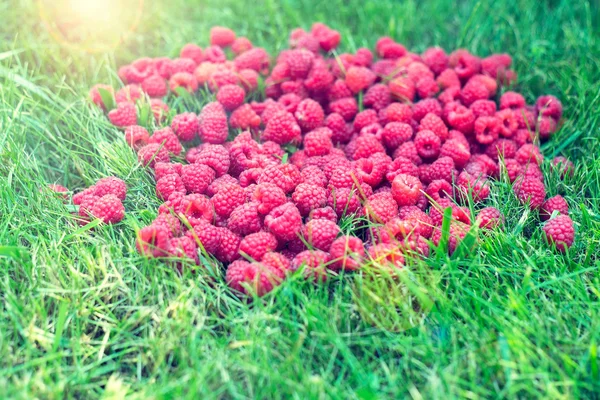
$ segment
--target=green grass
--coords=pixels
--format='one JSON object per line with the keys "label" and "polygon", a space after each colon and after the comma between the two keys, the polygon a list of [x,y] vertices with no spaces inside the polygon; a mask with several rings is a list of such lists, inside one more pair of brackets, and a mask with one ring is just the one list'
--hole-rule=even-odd
{"label": "green grass", "polygon": [[[600,129],[600,9],[595,1],[528,0],[485,2],[404,1],[382,0],[147,1],[139,28],[112,52],[92,54],[58,44],[43,27],[33,0],[0,2],[0,177],[0,393],[2,398],[234,398],[530,398],[600,398]],[[103,115],[86,104],[87,89],[96,82],[116,83],[115,67],[141,56],[175,56],[182,45],[191,40],[206,46],[209,26],[227,25],[274,53],[285,47],[290,28],[324,20],[343,34],[342,51],[373,45],[379,35],[390,35],[417,52],[436,44],[450,50],[462,46],[480,55],[511,52],[519,78],[518,88],[530,102],[543,92],[557,95],[565,106],[565,124],[543,149],[546,156],[562,154],[577,162],[575,177],[560,181],[549,172],[547,183],[549,195],[563,194],[570,204],[578,237],[568,256],[557,255],[543,244],[536,214],[527,213],[514,199],[508,184],[495,182],[490,202],[507,213],[506,229],[481,238],[476,252],[464,251],[451,258],[438,253],[413,269],[429,271],[416,283],[435,304],[428,316],[409,326],[406,313],[393,305],[402,305],[405,292],[382,280],[376,284],[366,276],[334,278],[324,285],[311,285],[296,277],[284,283],[274,294],[252,304],[239,299],[225,286],[220,273],[178,274],[169,265],[137,256],[133,244],[134,232],[152,220],[158,205],[150,178]],[[107,175],[121,176],[129,185],[126,220],[115,226],[78,227],[67,206],[38,188],[55,181],[76,191]]]}

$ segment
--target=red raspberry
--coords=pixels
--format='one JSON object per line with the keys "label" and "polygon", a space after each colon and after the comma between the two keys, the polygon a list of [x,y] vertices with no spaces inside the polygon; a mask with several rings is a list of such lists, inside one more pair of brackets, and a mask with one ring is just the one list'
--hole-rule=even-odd
{"label": "red raspberry", "polygon": [[486,117],[484,116],[479,118],[475,121],[474,128],[477,142],[485,145],[490,144],[498,138],[501,128],[502,121],[496,117]]}
{"label": "red raspberry", "polygon": [[216,98],[219,103],[228,111],[233,111],[244,103],[245,93],[244,89],[236,85],[228,84],[220,87],[217,93]]}
{"label": "red raspberry", "polygon": [[485,100],[490,97],[490,93],[486,86],[476,81],[470,80],[463,88],[461,92],[461,99],[463,104],[468,107],[478,100]]}
{"label": "red raspberry", "polygon": [[415,98],[416,92],[415,84],[412,80],[407,77],[402,76],[394,79],[389,82],[388,86],[393,97],[399,101],[404,102],[413,102]]}
{"label": "red raspberry", "polygon": [[[461,223],[456,221],[452,221],[450,225],[449,233],[448,238],[448,254],[452,255],[465,237],[469,229],[467,225]],[[435,229],[432,236],[432,241],[435,246],[439,246],[441,242],[442,234],[442,229]]]}
{"label": "red raspberry", "polygon": [[536,109],[540,115],[550,117],[556,121],[558,121],[562,116],[563,108],[561,103],[556,97],[549,95],[545,95],[538,98],[535,105]]}
{"label": "red raspberry", "polygon": [[549,138],[556,130],[557,126],[555,121],[549,117],[542,117],[538,121],[537,127],[537,131],[541,140],[545,140]]}
{"label": "red raspberry", "polygon": [[512,110],[508,109],[504,109],[496,112],[495,117],[500,120],[500,129],[499,134],[505,137],[512,137],[518,128],[518,122]]}
{"label": "red raspberry", "polygon": [[287,257],[280,253],[273,252],[269,252],[264,255],[261,260],[262,264],[280,271],[283,275],[287,274],[291,267],[290,261]]}
{"label": "red raspberry", "polygon": [[390,267],[400,269],[404,267],[405,260],[401,250],[396,244],[386,243],[381,243],[370,247],[367,252],[369,256],[374,262],[373,266],[378,269],[387,270],[392,273],[389,269]]}
{"label": "red raspberry", "polygon": [[103,101],[99,89],[102,89],[108,92],[112,96],[114,97],[114,90],[111,86],[103,84],[96,84],[90,89],[89,93],[89,97],[94,104],[99,107],[106,111],[106,106]]}
{"label": "red raspberry", "polygon": [[190,73],[186,72],[177,72],[171,76],[169,81],[169,85],[171,92],[177,94],[177,89],[181,87],[184,90],[194,94],[198,89],[198,83],[194,75]]}
{"label": "red raspberry", "polygon": [[543,160],[543,156],[540,151],[539,148],[532,144],[525,144],[519,148],[516,153],[515,158],[521,165],[525,165],[531,163],[537,164],[541,164]]}
{"label": "red raspberry", "polygon": [[449,58],[449,66],[452,67],[457,74],[460,79],[465,80],[476,74],[480,71],[480,65],[481,63],[479,58],[471,54],[465,49],[458,49],[451,54]]}
{"label": "red raspberry", "polygon": [[333,222],[337,222],[337,217],[336,213],[331,207],[327,206],[328,207],[324,207],[312,210],[309,215],[308,220],[325,219]]}
{"label": "red raspberry", "polygon": [[176,74],[180,73],[193,74],[196,67],[196,63],[192,59],[186,58],[177,58],[172,61],[171,66],[172,73],[171,76],[172,78]]}
{"label": "red raspberry", "polygon": [[324,96],[328,93],[331,86],[335,78],[329,69],[325,62],[317,62],[317,59],[313,64],[313,66],[306,80],[304,80],[304,85],[307,90],[315,96],[318,95]]}
{"label": "red raspberry", "polygon": [[336,238],[340,231],[340,229],[335,222],[323,219],[317,219],[307,222],[305,229],[305,237],[309,245],[318,250],[328,251],[331,245]]}
{"label": "red raspberry", "polygon": [[376,110],[369,109],[361,112],[357,114],[355,118],[353,123],[353,127],[355,132],[359,132],[370,125],[378,123],[378,116]]}
{"label": "red raspberry", "polygon": [[554,218],[553,218],[546,222],[543,228],[546,238],[547,243],[550,245],[555,245],[557,250],[564,253],[571,247],[574,241],[575,232],[572,219],[567,215],[560,215]]}
{"label": "red raspberry", "polygon": [[341,36],[339,32],[330,28],[323,24],[319,23],[314,23],[311,29],[312,35],[318,40],[321,48],[326,52],[328,52],[334,49],[338,46],[341,39]]}
{"label": "red raspberry", "polygon": [[491,77],[495,79],[505,71],[509,68],[512,63],[512,58],[507,54],[494,54],[481,60],[481,68],[482,72]]}
{"label": "red raspberry", "polygon": [[397,203],[400,207],[404,206],[415,205],[420,195],[420,193],[423,188],[419,179],[413,176],[405,174],[399,174],[394,179],[392,183],[392,195]]}
{"label": "red raspberry", "polygon": [[524,97],[520,94],[516,92],[510,91],[506,91],[500,98],[500,110],[506,109],[510,109],[515,110],[525,108],[526,104]]}
{"label": "red raspberry", "polygon": [[210,43],[212,46],[227,47],[233,44],[236,38],[236,35],[234,31],[228,28],[219,26],[215,26],[210,29]]}
{"label": "red raspberry", "polygon": [[258,212],[258,202],[252,202],[250,203],[242,204],[233,210],[228,220],[228,227],[232,232],[237,233],[243,236],[260,231],[262,228],[262,217]]}
{"label": "red raspberry", "polygon": [[454,88],[457,95],[460,91],[461,83],[459,77],[453,69],[445,69],[440,73],[436,79],[438,85],[445,93],[449,88]]}
{"label": "red raspberry", "polygon": [[126,128],[124,136],[127,143],[130,147],[136,150],[147,144],[150,137],[148,131],[144,128],[140,126],[136,125],[131,125]]}
{"label": "red raspberry", "polygon": [[175,155],[179,155],[182,150],[182,146],[177,137],[170,127],[168,127],[155,131],[148,141],[150,143],[154,143],[158,144],[162,146],[171,153]]}
{"label": "red raspberry", "polygon": [[144,96],[144,95],[139,85],[128,85],[116,91],[115,97],[115,101],[118,105],[118,103],[130,103],[134,104]]}
{"label": "red raspberry", "polygon": [[231,46],[232,50],[234,54],[239,55],[253,48],[253,44],[252,43],[248,38],[244,37],[239,37],[234,40],[234,41]]}
{"label": "red raspberry", "polygon": [[450,157],[454,162],[457,168],[463,168],[469,161],[471,155],[469,147],[467,146],[459,140],[455,139],[450,139],[443,144],[440,151],[440,156],[445,157]]}
{"label": "red raspberry", "polygon": [[206,191],[206,195],[213,196],[221,190],[225,185],[232,184],[239,184],[238,180],[230,175],[226,174],[219,177],[214,180],[209,186]]}
{"label": "red raspberry", "polygon": [[291,113],[295,113],[295,110],[296,112],[298,106],[302,100],[299,96],[293,93],[289,93],[280,97],[277,102],[282,105],[287,112]]}
{"label": "red raspberry", "polygon": [[348,168],[343,166],[339,166],[333,170],[328,183],[328,188],[350,188],[355,187],[362,182],[357,171],[353,168]]}
{"label": "red raspberry", "polygon": [[505,159],[511,159],[515,157],[517,149],[517,145],[514,141],[507,139],[498,139],[489,145],[486,149],[486,154],[491,158],[496,161],[500,158]]}
{"label": "red raspberry", "polygon": [[[365,134],[367,135],[362,135],[357,138],[354,144],[355,148],[351,153],[352,155],[352,159],[357,160],[363,158],[367,158],[374,154],[379,153],[385,153],[385,148],[379,140],[375,135]],[[348,151],[348,148],[345,150]]]}
{"label": "red raspberry", "polygon": [[570,161],[564,157],[558,156],[553,159],[551,165],[552,169],[556,168],[560,174],[562,180],[567,175],[572,177],[574,173],[574,164]]}
{"label": "red raspberry", "polygon": [[273,183],[280,187],[286,194],[292,192],[301,181],[301,174],[297,167],[291,164],[281,164],[266,168],[259,179],[259,183]]}
{"label": "red raspberry", "polygon": [[168,248],[169,235],[165,227],[158,225],[159,226],[150,225],[139,230],[137,234],[136,245],[137,250],[140,254],[151,257],[158,257],[167,256]]}
{"label": "red raspberry", "polygon": [[[423,99],[413,105],[412,112],[412,117],[416,122],[420,122],[425,116],[431,113],[439,117],[442,115],[442,109],[440,103],[435,99]],[[405,122],[411,122],[410,121],[402,121]]]}
{"label": "red raspberry", "polygon": [[269,69],[270,61],[268,53],[262,48],[253,48],[246,51],[235,58],[234,62],[235,68],[239,71],[246,69],[253,70],[258,73],[267,74]]}
{"label": "red raspberry", "polygon": [[302,183],[307,184],[314,185],[325,188],[328,182],[327,178],[323,171],[317,166],[311,165],[307,165],[302,169],[301,174],[302,179],[301,180]]}
{"label": "red raspberry", "polygon": [[408,222],[412,228],[414,233],[427,239],[431,237],[433,230],[433,222],[431,218],[423,211],[419,207],[415,206],[409,206],[400,208],[398,216],[401,219]]}
{"label": "red raspberry", "polygon": [[183,166],[181,176],[181,177],[186,189],[190,193],[194,193],[203,194],[207,188],[215,179],[215,171],[207,165],[199,164],[190,164]]}
{"label": "red raspberry", "polygon": [[244,204],[246,200],[246,194],[243,188],[236,183],[231,183],[229,184],[224,184],[220,187],[218,192],[214,194],[211,200],[217,215],[224,218],[229,218],[234,209]]}
{"label": "red raspberry", "polygon": [[339,80],[334,81],[332,85],[328,91],[328,100],[331,102],[341,99],[346,98],[350,98],[354,95],[347,85],[345,81],[341,79],[337,79]]}
{"label": "red raspberry", "polygon": [[418,95],[422,99],[434,97],[439,91],[439,87],[437,83],[433,77],[424,77],[418,80],[415,87]]}
{"label": "red raspberry", "polygon": [[262,135],[262,139],[265,141],[272,141],[278,144],[283,145],[298,139],[301,135],[301,129],[293,115],[285,111],[277,112],[273,117],[270,118]]}
{"label": "red raspberry", "polygon": [[287,201],[285,194],[281,188],[272,183],[263,183],[256,186],[253,191],[252,200],[258,203],[258,212],[263,215],[270,213],[273,209],[282,205]]}
{"label": "red raspberry", "polygon": [[522,204],[529,204],[530,209],[536,209],[540,208],[546,196],[546,192],[544,184],[540,180],[533,178],[526,178],[518,180],[514,185],[513,189],[517,197]]}
{"label": "red raspberry", "polygon": [[485,229],[490,230],[495,229],[503,225],[504,221],[504,216],[497,208],[493,207],[487,207],[480,210],[476,218],[476,223],[481,229]]}
{"label": "red raspberry", "polygon": [[395,159],[399,157],[403,157],[409,160],[416,165],[422,164],[422,161],[418,153],[417,149],[413,141],[409,141],[402,144],[395,150],[393,154],[393,158]]}
{"label": "red raspberry", "polygon": [[127,191],[127,187],[124,181],[116,177],[110,177],[102,178],[93,186],[94,190],[94,194],[99,197],[102,197],[108,194],[114,195],[121,200],[125,200],[126,195]]}
{"label": "red raspberry", "polygon": [[150,97],[154,98],[158,98],[166,96],[168,92],[168,87],[167,83],[165,79],[158,75],[152,75],[144,80],[141,85],[143,91]]}
{"label": "red raspberry", "polygon": [[458,106],[454,109],[449,111],[447,117],[447,121],[450,127],[459,131],[464,134],[468,134],[472,132],[474,128],[475,121],[475,117],[473,111],[463,106]]}
{"label": "red raspberry", "polygon": [[279,240],[283,242],[291,241],[296,237],[302,226],[302,218],[300,213],[296,206],[291,203],[286,203],[271,210],[265,218],[265,227]]}
{"label": "red raspberry", "polygon": [[224,52],[222,48],[218,46],[210,46],[205,49],[205,59],[209,62],[219,64],[225,63],[227,61],[225,52]]}
{"label": "red raspberry", "polygon": [[257,72],[253,70],[248,69],[244,69],[238,72],[239,80],[239,84],[248,92],[254,92],[258,87],[258,80],[259,76]]}
{"label": "red raspberry", "polygon": [[138,161],[144,166],[154,167],[155,164],[159,162],[170,162],[169,151],[161,145],[155,143],[151,143],[142,147],[138,152]]}
{"label": "red raspberry", "polygon": [[190,260],[194,261],[195,264],[199,264],[198,249],[196,244],[193,239],[185,236],[183,237],[177,237],[169,239],[167,246],[168,257],[181,258],[186,258]]}
{"label": "red raspberry", "polygon": [[[182,198],[179,207],[179,212],[183,213],[188,219],[190,223],[195,226],[199,220],[205,221],[211,223],[213,222],[215,213],[213,205],[210,200],[206,196],[199,194],[188,194]],[[169,202],[175,200],[173,196],[169,197]]]}
{"label": "red raspberry", "polygon": [[200,47],[195,44],[190,43],[185,45],[182,49],[180,53],[180,58],[187,58],[193,60],[195,64],[199,65],[204,59],[203,51]]}
{"label": "red raspberry", "polygon": [[229,121],[230,125],[233,129],[240,129],[244,130],[249,129],[255,129],[259,127],[261,120],[261,118],[255,113],[250,104],[244,104],[234,110],[230,117]]}
{"label": "red raspberry", "polygon": [[158,99],[150,99],[150,103],[151,109],[155,122],[158,124],[162,123],[166,117],[167,113],[169,112],[169,108],[167,104],[165,104],[162,100]]}
{"label": "red raspberry", "polygon": [[428,176],[430,177],[431,181],[439,179],[442,179],[452,183],[456,172],[453,160],[449,157],[440,157],[429,166]]}
{"label": "red raspberry", "polygon": [[267,294],[280,284],[284,277],[283,272],[262,263],[252,263],[242,260],[237,260],[230,264],[226,273],[226,280],[228,285],[235,290],[246,295],[254,295],[261,297]]}
{"label": "red raspberry", "polygon": [[295,271],[305,265],[304,273],[307,280],[316,281],[314,282],[320,281],[324,282],[327,278],[327,269],[326,264],[330,262],[331,256],[326,252],[318,250],[305,250],[294,257],[291,264],[291,269]]}
{"label": "red raspberry", "polygon": [[331,139],[332,133],[329,129],[324,127],[322,128],[318,128],[314,130],[307,133],[304,137],[303,141],[304,151],[307,157],[320,156],[327,155],[333,147]]}
{"label": "red raspberry", "polygon": [[487,117],[493,117],[496,113],[496,102],[489,100],[476,100],[469,107],[473,112],[476,118],[484,116]]}
{"label": "red raspberry", "polygon": [[471,174],[466,171],[462,171],[458,176],[456,186],[458,190],[458,197],[465,201],[465,203],[470,194],[475,204],[486,200],[490,193],[490,189],[486,179],[479,177],[472,176]]}
{"label": "red raspberry", "polygon": [[357,189],[341,188],[336,188],[330,192],[328,196],[328,206],[334,209],[340,219],[343,215],[350,215],[356,213],[361,207],[361,203],[360,201],[361,197],[360,193]]}
{"label": "red raspberry", "polygon": [[[207,252],[213,254],[220,261],[226,263],[236,261],[239,257],[239,248],[241,240],[241,237],[224,227],[214,227],[207,224],[209,228],[203,231],[197,227],[195,227],[193,232],[197,233],[200,240]],[[213,248],[211,252],[204,243],[208,243]],[[204,242],[200,236],[201,234],[203,236]]]}
{"label": "red raspberry", "polygon": [[195,113],[181,113],[183,114],[176,115],[173,119],[171,126],[172,129],[179,139],[183,141],[190,141],[194,139],[198,133],[200,127],[199,123],[198,118]]}
{"label": "red raspberry", "polygon": [[445,180],[439,179],[438,180],[434,180],[427,186],[426,191],[427,194],[433,201],[437,202],[443,198],[452,198],[453,191],[452,189],[452,185]]}
{"label": "red raspberry", "polygon": [[385,198],[380,198],[370,199],[365,205],[363,209],[363,213],[368,220],[377,223],[385,223],[397,216],[398,212],[398,206],[393,197],[390,196]]}
{"label": "red raspberry", "polygon": [[376,153],[368,158],[363,158],[356,161],[356,169],[360,180],[374,187],[378,186],[382,181],[386,175],[391,159],[383,153]]}
{"label": "red raspberry", "polygon": [[302,215],[306,216],[314,209],[324,207],[327,203],[327,193],[325,188],[309,184],[301,183],[296,187],[292,197],[294,203]]}
{"label": "red raspberry", "polygon": [[370,87],[374,83],[376,79],[376,75],[369,68],[363,67],[354,66],[349,68],[346,74],[345,80],[346,84],[351,91],[356,94]]}
{"label": "red raspberry", "polygon": [[264,169],[260,168],[251,168],[240,173],[239,178],[240,185],[243,187],[249,187],[250,185],[258,183],[258,180],[263,173]]}
{"label": "red raspberry", "polygon": [[353,97],[347,97],[331,102],[329,105],[329,109],[330,113],[337,113],[341,115],[347,121],[352,121],[358,112],[358,105],[356,99]]}
{"label": "red raspberry", "polygon": [[432,159],[437,157],[440,151],[441,143],[440,137],[433,132],[429,130],[424,130],[417,132],[414,141],[418,153],[420,157],[428,159]]}
{"label": "red raspberry", "polygon": [[299,50],[291,50],[285,58],[285,62],[288,64],[290,77],[292,79],[305,79],[311,69],[313,62],[314,58],[314,54],[307,50],[301,49]]}
{"label": "red raspberry", "polygon": [[204,106],[199,116],[200,130],[200,136],[204,143],[205,142],[215,144],[221,144],[226,141],[228,134],[227,116],[221,104],[216,102],[211,102]]}
{"label": "red raspberry", "polygon": [[363,104],[365,107],[369,107],[377,111],[379,111],[386,108],[392,102],[390,89],[386,85],[382,84],[375,84],[368,89],[365,94],[363,100]]}
{"label": "red raspberry", "polygon": [[364,243],[359,238],[352,236],[341,236],[334,241],[329,250],[332,260],[332,264],[328,267],[336,271],[344,270],[349,271],[357,270],[361,267],[365,254]]}
{"label": "red raspberry", "polygon": [[547,199],[542,205],[540,209],[540,218],[544,221],[550,219],[554,211],[558,211],[559,215],[568,215],[569,208],[567,202],[562,196],[558,195]]}
{"label": "red raspberry", "polygon": [[405,123],[399,122],[388,122],[382,131],[382,138],[383,142],[387,149],[391,150],[395,150],[399,145],[411,139],[413,134],[413,130],[411,126]]}
{"label": "red raspberry", "polygon": [[319,103],[311,99],[304,99],[298,106],[294,115],[299,125],[304,132],[310,131],[319,127],[323,125],[325,116],[322,108]]}
{"label": "red raspberry", "polygon": [[216,173],[216,177],[222,176],[229,171],[230,163],[229,153],[225,147],[221,145],[204,144],[196,157],[194,162],[197,164],[202,164],[212,168]]}
{"label": "red raspberry", "polygon": [[182,226],[181,222],[178,217],[172,214],[168,213],[160,213],[157,217],[152,223],[153,226],[161,226],[168,230],[169,238],[176,237],[180,236],[182,232]]}
{"label": "red raspberry", "polygon": [[446,69],[448,65],[448,57],[446,53],[442,48],[438,47],[428,48],[422,55],[422,58],[424,62],[434,74],[438,75]]}
{"label": "red raspberry", "polygon": [[420,122],[419,127],[419,131],[428,130],[433,132],[443,141],[447,140],[448,134],[448,129],[440,117],[432,113],[428,113]]}
{"label": "red raspberry", "polygon": [[503,166],[506,171],[507,176],[510,182],[514,182],[518,176],[522,174],[522,167],[516,160],[512,159],[504,159],[503,162]]}
{"label": "red raspberry", "polygon": [[165,201],[174,193],[180,193],[184,195],[186,194],[185,186],[180,176],[176,174],[172,174],[161,177],[157,180],[156,187],[156,191],[157,195],[161,200]]}
{"label": "red raspberry", "polygon": [[100,219],[105,223],[112,224],[120,222],[124,217],[125,211],[121,199],[113,194],[107,194],[96,199],[89,213],[94,217]]}
{"label": "red raspberry", "polygon": [[277,239],[270,233],[261,231],[256,233],[250,234],[243,238],[240,244],[240,252],[248,256],[253,260],[257,261],[262,259],[264,255],[275,250],[278,245]]}
{"label": "red raspberry", "polygon": [[402,174],[406,174],[414,176],[418,176],[418,169],[411,160],[401,156],[398,156],[393,162],[389,164],[387,169],[386,178],[388,182],[392,182],[397,175]]}
{"label": "red raspberry", "polygon": [[137,124],[137,110],[135,105],[130,103],[122,102],[117,104],[117,108],[113,110],[108,113],[108,117],[111,123],[115,126],[119,128],[125,128]]}

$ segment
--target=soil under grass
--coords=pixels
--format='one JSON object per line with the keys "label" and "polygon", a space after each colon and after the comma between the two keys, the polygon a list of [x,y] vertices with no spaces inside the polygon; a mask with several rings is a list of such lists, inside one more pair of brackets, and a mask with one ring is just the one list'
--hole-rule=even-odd
{"label": "soil under grass", "polygon": [[[136,31],[112,52],[89,53],[57,41],[45,28],[34,0],[0,2],[0,253],[0,398],[181,398],[457,398],[598,398],[600,394],[600,40],[600,8],[596,2],[535,0],[480,2],[364,0],[293,1],[181,0],[147,1]],[[500,51],[511,53],[519,77],[517,88],[530,103],[540,94],[555,94],[565,105],[564,126],[542,147],[545,157],[564,155],[577,164],[574,176],[562,181],[546,167],[548,197],[561,193],[568,201],[577,231],[576,242],[567,255],[556,254],[544,244],[538,217],[517,202],[508,183],[494,182],[490,203],[506,214],[506,228],[481,238],[476,251],[460,251],[451,257],[439,253],[415,267],[400,288],[397,279],[372,279],[368,274],[335,278],[316,286],[295,276],[263,300],[250,303],[233,296],[214,267],[200,273],[179,273],[164,262],[139,257],[132,242],[136,230],[153,220],[158,204],[151,178],[137,163],[136,157],[100,111],[88,106],[85,95],[94,82],[117,84],[116,66],[142,56],[175,56],[185,42],[206,46],[211,25],[226,25],[273,53],[286,47],[288,31],[297,26],[309,28],[313,21],[323,21],[342,33],[341,51],[373,46],[378,36],[389,35],[418,52],[437,44],[448,50],[464,47],[481,56]],[[109,174],[123,178],[129,186],[125,220],[116,226],[76,225],[68,207],[39,188],[54,182],[78,190]],[[198,111],[207,99],[200,96],[171,102],[176,110]],[[344,230],[354,229],[351,220],[341,223]],[[407,296],[406,286],[423,297]]]}

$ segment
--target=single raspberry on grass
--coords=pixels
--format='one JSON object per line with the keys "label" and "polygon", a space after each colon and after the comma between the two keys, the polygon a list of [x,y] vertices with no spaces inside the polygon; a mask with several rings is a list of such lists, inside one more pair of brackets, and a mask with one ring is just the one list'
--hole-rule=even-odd
{"label": "single raspberry on grass", "polygon": [[215,26],[210,29],[210,43],[212,46],[227,47],[233,44],[236,38],[236,35],[234,31],[226,27]]}
{"label": "single raspberry on grass", "polygon": [[91,215],[101,220],[105,223],[110,224],[118,223],[124,218],[125,210],[121,200],[115,194],[106,194],[95,201],[91,209]]}
{"label": "single raspberry on grass", "polygon": [[569,209],[568,204],[564,198],[560,194],[545,200],[540,209],[540,218],[544,221],[550,219],[554,211],[557,211],[561,215],[569,215]]}
{"label": "single raspberry on grass", "polygon": [[143,97],[143,93],[140,86],[135,84],[130,84],[118,90],[115,95],[115,101],[118,105],[118,103],[129,103],[134,104]]}
{"label": "single raspberry on grass", "polygon": [[559,252],[565,252],[573,245],[575,234],[573,220],[567,215],[560,215],[551,219],[545,223],[543,230],[545,234],[546,240],[549,245],[554,245]]}
{"label": "single raspberry on grass", "polygon": [[544,158],[540,151],[538,147],[532,144],[524,144],[516,151],[515,158],[521,165],[525,165],[529,163],[541,164]]}
{"label": "single raspberry on grass", "polygon": [[562,117],[563,108],[561,103],[555,96],[549,95],[539,96],[535,104],[536,109],[540,115],[550,117],[557,121]]}
{"label": "single raspberry on grass", "polygon": [[544,201],[546,194],[544,183],[535,178],[526,178],[517,179],[513,186],[513,189],[519,201],[523,204],[529,204],[530,209],[536,209],[540,208]]}
{"label": "single raspberry on grass", "polygon": [[125,200],[126,195],[127,191],[127,187],[124,181],[116,177],[111,176],[98,180],[94,186],[95,187],[94,194],[100,197],[109,194],[116,195],[121,201]]}

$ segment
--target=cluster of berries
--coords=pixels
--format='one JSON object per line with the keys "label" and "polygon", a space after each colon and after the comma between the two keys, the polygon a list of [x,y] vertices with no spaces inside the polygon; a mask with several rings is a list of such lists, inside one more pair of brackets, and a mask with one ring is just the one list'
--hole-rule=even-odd
{"label": "cluster of berries", "polygon": [[[90,91],[91,100],[106,111],[113,124],[124,129],[125,140],[137,152],[140,163],[154,170],[157,196],[163,201],[155,221],[138,232],[137,251],[151,257],[186,257],[199,264],[199,251],[227,265],[226,280],[233,289],[265,295],[293,271],[303,267],[307,279],[326,280],[327,271],[355,270],[370,259],[375,265],[401,268],[409,257],[428,257],[431,243],[438,246],[444,236],[441,229],[445,210],[452,209],[447,249],[452,253],[474,224],[482,230],[499,228],[505,218],[497,208],[482,206],[490,194],[489,178],[507,177],[513,184],[516,197],[549,220],[543,228],[549,242],[562,252],[573,243],[574,232],[566,201],[560,195],[547,200],[540,164],[544,161],[537,144],[555,132],[562,116],[562,104],[554,96],[541,96],[530,106],[520,93],[501,89],[517,79],[508,54],[496,54],[482,59],[461,48],[448,55],[442,48],[430,48],[419,56],[386,36],[377,41],[374,53],[367,48],[331,57],[341,38],[338,32],[317,22],[309,32],[297,28],[290,34],[290,49],[280,52],[272,66],[270,54],[226,28],[214,27],[210,34],[211,47],[203,49],[190,43],[183,48],[179,59],[140,59],[120,69],[119,76],[127,85],[114,94],[116,109],[107,110],[98,89],[113,90],[100,84]],[[216,100],[205,105],[199,114],[188,112],[172,116],[162,98],[168,93],[195,92],[201,88],[215,94]],[[137,122],[137,100],[150,101],[160,128],[151,133]],[[355,222],[352,236],[342,233],[338,222],[351,215]],[[565,176],[573,172],[573,165],[563,157],[552,162]],[[265,101],[247,101],[249,93],[257,96],[258,81],[265,80]],[[469,203],[480,211],[471,216]],[[228,142],[230,131],[237,134]]]}
{"label": "cluster of berries", "polygon": [[[125,210],[122,201],[126,199],[127,187],[124,181],[116,177],[107,177],[99,180],[93,185],[80,192],[73,195],[72,200],[73,205],[78,206],[78,223],[85,225],[95,218],[102,220],[105,224],[114,224],[122,221],[125,215]],[[69,190],[62,185],[52,184],[47,187],[52,191],[60,195],[65,201],[69,198],[68,194]]]}

